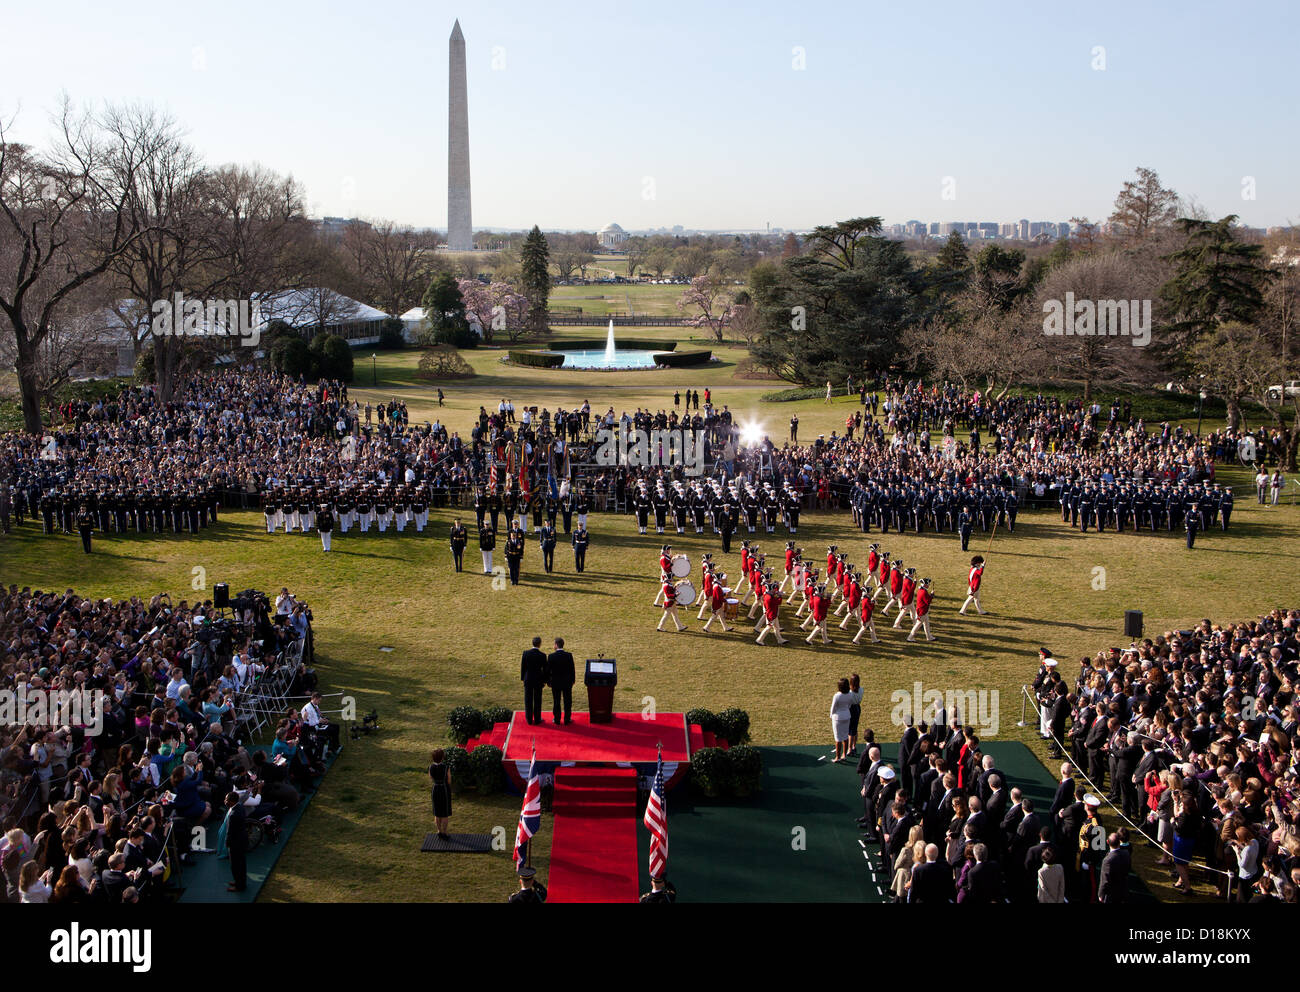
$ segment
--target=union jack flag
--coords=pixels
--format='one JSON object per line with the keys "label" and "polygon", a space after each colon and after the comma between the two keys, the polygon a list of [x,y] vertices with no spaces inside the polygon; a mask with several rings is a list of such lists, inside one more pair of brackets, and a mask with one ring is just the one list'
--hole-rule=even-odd
{"label": "union jack flag", "polygon": [[649,872],[651,877],[662,876],[665,870],[668,855],[667,818],[662,753],[660,752],[654,781],[645,810],[644,823],[651,834],[649,854]]}
{"label": "union jack flag", "polygon": [[539,829],[541,817],[540,780],[536,768],[535,751],[530,765],[517,832],[514,854],[514,861],[518,864],[524,861],[526,845]]}

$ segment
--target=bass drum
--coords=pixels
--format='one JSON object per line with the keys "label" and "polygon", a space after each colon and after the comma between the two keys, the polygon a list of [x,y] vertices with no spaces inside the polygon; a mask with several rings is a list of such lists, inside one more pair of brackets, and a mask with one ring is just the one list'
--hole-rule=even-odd
{"label": "bass drum", "polygon": [[676,583],[676,600],[678,605],[685,607],[689,607],[696,599],[696,591],[690,580],[684,579]]}
{"label": "bass drum", "polygon": [[688,556],[684,555],[675,555],[672,560],[671,567],[672,575],[677,578],[687,578],[691,573],[691,566]]}

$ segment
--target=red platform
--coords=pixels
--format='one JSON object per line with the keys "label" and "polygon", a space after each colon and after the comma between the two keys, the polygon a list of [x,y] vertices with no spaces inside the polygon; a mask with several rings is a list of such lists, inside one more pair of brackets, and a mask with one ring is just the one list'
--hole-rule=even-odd
{"label": "red platform", "polygon": [[661,714],[649,719],[638,713],[615,713],[610,724],[591,724],[588,713],[572,713],[572,724],[555,726],[549,713],[545,714],[541,725],[528,725],[523,712],[516,712],[510,724],[503,751],[505,762],[529,762],[535,742],[538,763],[586,764],[655,763],[661,743],[664,762],[689,762],[690,744],[684,713]]}

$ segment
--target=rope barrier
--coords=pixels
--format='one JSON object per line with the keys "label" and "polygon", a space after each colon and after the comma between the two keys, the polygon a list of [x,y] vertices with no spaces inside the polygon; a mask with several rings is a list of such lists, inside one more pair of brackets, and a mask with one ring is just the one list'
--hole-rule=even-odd
{"label": "rope barrier", "polygon": [[[1091,787],[1094,794],[1134,831],[1163,852],[1164,847],[1157,839],[1151,836],[1140,826],[1128,818],[1121,809],[1114,804],[1105,793],[1100,785],[1094,782],[1072,760],[1071,765],[1075,773]],[[1226,876],[1231,880],[1236,877],[1235,873],[1203,864],[1194,864],[1189,858],[1188,867],[1196,867],[1205,871]],[[1041,727],[1043,713],[1036,700],[1029,691],[1028,687],[1022,684],[1022,692],[1039,717]],[[1064,754],[1067,750],[1063,742],[1049,732],[1048,737],[1055,742],[1057,746]]]}

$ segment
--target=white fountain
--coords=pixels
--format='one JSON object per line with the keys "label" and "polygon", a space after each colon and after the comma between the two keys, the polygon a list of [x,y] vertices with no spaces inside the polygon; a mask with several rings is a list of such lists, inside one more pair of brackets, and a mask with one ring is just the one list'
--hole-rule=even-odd
{"label": "white fountain", "polygon": [[616,361],[616,351],[614,333],[614,323],[612,317],[609,322],[606,347],[605,352],[605,361],[606,365],[612,367]]}

